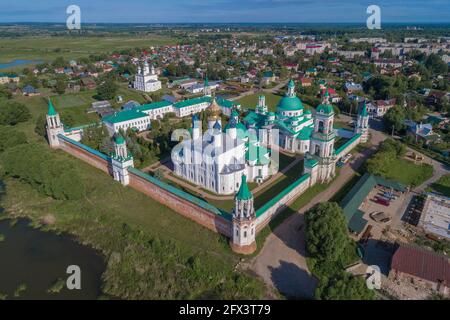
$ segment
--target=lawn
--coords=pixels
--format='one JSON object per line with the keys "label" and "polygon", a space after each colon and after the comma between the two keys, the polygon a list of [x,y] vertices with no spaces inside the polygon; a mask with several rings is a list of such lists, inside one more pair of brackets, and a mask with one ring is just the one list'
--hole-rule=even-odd
{"label": "lawn", "polygon": [[433,167],[428,164],[417,165],[407,160],[402,159],[398,159],[391,163],[389,168],[385,168],[384,174],[386,178],[397,181],[407,186],[411,186],[415,187],[418,186],[427,180],[432,177],[433,171]]}
{"label": "lawn", "polygon": [[262,94],[265,95],[266,99],[266,104],[268,107],[269,111],[271,111],[275,112],[276,110],[276,106],[282,97],[278,95],[276,95],[272,93],[261,92],[246,96],[236,101],[237,102],[241,104],[244,108],[247,108],[254,109],[258,103],[259,96]]}
{"label": "lawn", "polygon": [[[158,45],[176,44],[178,40],[175,38],[162,37],[157,35],[139,36],[118,36],[105,37],[95,36],[49,36],[23,37],[12,39],[0,39],[0,62],[5,63],[18,59],[50,61],[57,57],[62,56],[67,59],[75,59],[92,54],[98,54],[137,47],[148,47]],[[26,66],[22,65],[11,70],[21,70]]]}
{"label": "lawn", "polygon": [[432,184],[432,189],[448,197],[450,197],[450,174],[445,174],[447,175],[442,176],[439,180]]}

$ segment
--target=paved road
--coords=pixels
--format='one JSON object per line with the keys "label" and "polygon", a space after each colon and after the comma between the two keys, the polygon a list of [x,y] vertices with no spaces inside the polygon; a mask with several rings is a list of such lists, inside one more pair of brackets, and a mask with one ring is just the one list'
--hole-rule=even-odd
{"label": "paved road", "polygon": [[371,154],[375,152],[380,142],[387,138],[386,136],[377,130],[371,130],[372,140],[371,138],[372,147],[361,153],[356,153],[351,162],[343,167],[339,175],[326,190],[316,196],[305,206],[300,209],[299,212],[291,216],[275,229],[273,233],[266,239],[264,246],[259,255],[255,257],[251,263],[251,269],[264,279],[265,283],[275,288],[287,297],[310,298],[314,297],[314,290],[316,286],[316,279],[312,276],[307,267],[305,258],[304,223],[304,217],[303,213],[318,203],[327,201],[331,199],[335,193],[343,187],[355,173],[355,170],[359,168]]}
{"label": "paved road", "polygon": [[261,91],[267,93],[275,93],[287,84],[287,81],[286,81],[279,83],[279,84],[272,88],[262,89],[263,90],[255,89],[244,92],[237,96],[230,98],[229,99],[229,100],[234,101],[238,100],[246,96],[254,94]]}

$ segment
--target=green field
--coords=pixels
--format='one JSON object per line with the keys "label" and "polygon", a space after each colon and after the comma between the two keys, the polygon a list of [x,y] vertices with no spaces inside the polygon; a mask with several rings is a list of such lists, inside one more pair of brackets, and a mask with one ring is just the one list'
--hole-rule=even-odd
{"label": "green field", "polygon": [[410,185],[414,187],[418,186],[427,180],[432,177],[433,171],[433,167],[427,164],[417,165],[407,160],[402,159],[398,159],[391,163],[389,168],[386,169],[385,176],[388,179],[396,181],[408,186]]}
{"label": "green field", "polygon": [[[149,36],[112,36],[108,37],[92,36],[85,36],[81,37],[75,36],[57,36],[25,37],[10,39],[0,39],[0,63],[6,63],[18,59],[50,61],[57,57],[61,56],[67,59],[75,59],[93,54],[98,54],[111,52],[116,50],[120,50],[138,47],[147,47],[158,45],[176,44],[178,39],[174,39],[155,35]],[[26,66],[21,66],[12,69],[21,70]]]}
{"label": "green field", "polygon": [[448,197],[450,197],[450,174],[449,174],[442,176],[439,180],[432,184],[432,189]]}
{"label": "green field", "polygon": [[269,110],[270,111],[275,112],[276,110],[276,106],[281,98],[281,96],[276,95],[272,93],[268,93],[264,92],[262,93],[257,93],[250,95],[244,97],[236,101],[237,102],[241,104],[244,108],[249,108],[254,109],[258,103],[258,99],[261,94],[265,95],[266,99],[266,105],[268,106]]}

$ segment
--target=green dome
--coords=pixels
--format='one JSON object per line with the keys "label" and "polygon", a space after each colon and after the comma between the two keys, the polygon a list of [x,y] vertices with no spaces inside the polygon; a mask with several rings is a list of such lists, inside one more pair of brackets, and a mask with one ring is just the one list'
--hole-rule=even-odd
{"label": "green dome", "polygon": [[308,110],[305,110],[304,114],[312,114],[311,110],[307,109]]}
{"label": "green dome", "polygon": [[277,106],[277,110],[282,111],[295,111],[303,109],[303,106],[301,100],[296,96],[284,96],[279,102]]}
{"label": "green dome", "polygon": [[328,104],[320,104],[316,109],[317,113],[321,114],[325,114],[329,115],[334,114],[334,110],[332,106]]}
{"label": "green dome", "polygon": [[115,143],[118,144],[124,144],[125,142],[125,140],[122,136],[118,135],[114,138]]}

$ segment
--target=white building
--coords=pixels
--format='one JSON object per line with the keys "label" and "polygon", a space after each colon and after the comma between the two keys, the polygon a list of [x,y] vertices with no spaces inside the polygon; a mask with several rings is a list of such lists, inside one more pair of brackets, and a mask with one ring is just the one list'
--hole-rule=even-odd
{"label": "white building", "polygon": [[427,196],[422,213],[419,223],[419,226],[423,228],[425,232],[433,234],[439,237],[444,238],[450,239],[450,227],[449,229],[450,221],[450,198],[429,193]]}
{"label": "white building", "polygon": [[248,133],[244,125],[239,122],[239,115],[233,112],[225,131],[223,133],[220,114],[222,110],[214,98],[209,107],[212,113],[208,119],[208,130],[202,135],[201,123],[197,116],[193,116],[192,135],[191,139],[184,140],[172,150],[172,160],[174,164],[174,173],[193,183],[218,194],[233,194],[240,189],[243,174],[250,180],[260,182],[270,176],[269,170],[270,160],[269,150],[260,144],[256,138],[256,134],[252,135]]}
{"label": "white building", "polygon": [[161,83],[158,79],[158,75],[156,74],[154,66],[151,67],[151,71],[147,61],[145,61],[142,68],[140,64],[138,67],[138,72],[135,76],[134,89],[145,92],[153,92],[161,89]]}

